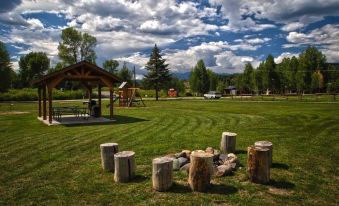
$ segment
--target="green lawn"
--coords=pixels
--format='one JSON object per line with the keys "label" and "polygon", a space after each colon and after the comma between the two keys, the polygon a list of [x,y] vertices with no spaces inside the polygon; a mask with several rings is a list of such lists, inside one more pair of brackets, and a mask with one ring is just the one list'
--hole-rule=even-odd
{"label": "green lawn", "polygon": [[[49,127],[36,120],[36,103],[14,103],[14,110],[30,112],[26,114],[3,114],[9,108],[8,104],[0,104],[0,205],[209,205],[339,205],[339,179],[338,175],[339,159],[339,103],[329,103],[225,101],[184,100],[180,101],[146,101],[147,108],[115,108],[116,123],[108,125],[76,126],[72,127],[58,126]],[[238,155],[243,166],[232,176],[212,179],[213,186],[208,193],[192,193],[187,185],[187,175],[175,171],[175,185],[170,191],[161,193],[151,190],[151,162],[153,158],[185,149],[205,149],[208,145],[218,149],[222,131],[230,131],[238,133],[237,142]],[[113,174],[101,171],[99,144],[106,142],[118,142],[121,150],[132,150],[136,152],[137,176],[133,182],[121,184],[114,183]],[[273,164],[271,171],[271,182],[268,186],[249,183],[246,178],[246,148],[258,140],[268,140],[274,143]]]}

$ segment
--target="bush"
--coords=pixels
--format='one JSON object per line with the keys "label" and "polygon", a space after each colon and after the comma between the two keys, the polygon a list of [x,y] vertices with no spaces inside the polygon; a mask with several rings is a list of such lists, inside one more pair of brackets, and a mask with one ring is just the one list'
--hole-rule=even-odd
{"label": "bush", "polygon": [[[0,93],[0,101],[34,101],[38,100],[38,96],[37,89],[27,88],[23,88],[25,89],[12,89],[7,92],[3,93]],[[80,99],[84,98],[84,96],[86,92],[82,90],[63,90],[65,91],[54,89],[53,92],[53,99],[56,100]],[[97,94],[93,93],[92,96],[93,98],[97,98]]]}

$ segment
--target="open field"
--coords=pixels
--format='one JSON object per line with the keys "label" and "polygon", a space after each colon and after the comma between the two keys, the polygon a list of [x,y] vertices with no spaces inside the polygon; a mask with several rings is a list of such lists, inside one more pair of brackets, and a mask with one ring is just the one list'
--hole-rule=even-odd
{"label": "open field", "polygon": [[[48,127],[36,119],[36,103],[15,103],[13,110],[26,113],[8,113],[9,108],[8,104],[0,104],[0,205],[223,205],[339,205],[339,191],[338,163],[339,155],[339,103],[274,102],[181,100],[182,101],[146,101],[147,108],[121,108],[115,107],[116,123],[107,125],[77,126],[72,127],[58,126]],[[156,157],[186,149],[205,149],[208,145],[218,149],[222,131],[232,131],[238,133],[237,145],[238,155],[243,166],[232,176],[213,179],[213,187],[206,193],[192,193],[187,185],[187,175],[176,171],[174,177],[176,183],[170,191],[162,193],[151,191],[151,160]],[[120,150],[132,150],[136,152],[137,176],[132,183],[114,184],[113,174],[101,171],[99,144],[105,142],[118,142]],[[268,140],[274,143],[273,164],[271,171],[271,182],[268,186],[249,183],[246,178],[246,148],[258,140]],[[63,104],[74,104],[74,101]],[[109,114],[106,109],[103,114]]]}

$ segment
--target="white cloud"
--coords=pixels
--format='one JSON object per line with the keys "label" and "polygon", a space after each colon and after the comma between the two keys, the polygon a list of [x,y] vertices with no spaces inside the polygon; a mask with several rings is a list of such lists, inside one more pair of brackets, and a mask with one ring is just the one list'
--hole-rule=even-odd
{"label": "white cloud", "polygon": [[32,29],[43,29],[44,27],[42,23],[39,19],[32,18],[28,18],[30,19],[27,19],[27,23],[28,23],[30,24]]}
{"label": "white cloud", "polygon": [[292,58],[293,56],[298,57],[299,54],[296,53],[284,52],[282,53],[278,56],[279,57],[274,58],[275,63],[279,64],[280,63],[281,63],[284,58]]}
{"label": "white cloud", "polygon": [[285,25],[281,28],[283,31],[294,31],[303,27],[304,27],[304,24],[303,24],[299,22],[291,22],[293,23],[289,23]]}
{"label": "white cloud", "polygon": [[339,24],[334,25],[328,24],[320,28],[315,29],[307,33],[291,32],[289,34],[286,38],[291,43],[283,45],[284,48],[297,47],[310,45],[314,45],[319,47],[321,51],[325,52],[324,53],[327,57],[329,62],[338,62],[339,60],[339,54],[338,50],[339,40]]}

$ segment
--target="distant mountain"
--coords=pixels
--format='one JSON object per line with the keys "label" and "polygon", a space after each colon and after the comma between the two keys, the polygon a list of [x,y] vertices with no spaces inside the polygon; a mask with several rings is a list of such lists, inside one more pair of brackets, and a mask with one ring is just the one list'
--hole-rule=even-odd
{"label": "distant mountain", "polygon": [[173,76],[176,77],[181,80],[188,80],[190,76],[190,72],[186,72],[182,73],[172,73]]}

